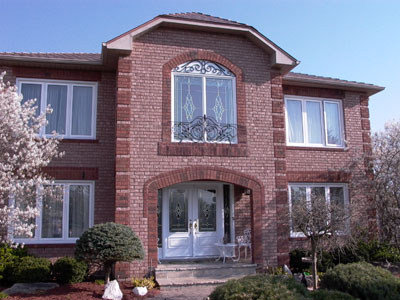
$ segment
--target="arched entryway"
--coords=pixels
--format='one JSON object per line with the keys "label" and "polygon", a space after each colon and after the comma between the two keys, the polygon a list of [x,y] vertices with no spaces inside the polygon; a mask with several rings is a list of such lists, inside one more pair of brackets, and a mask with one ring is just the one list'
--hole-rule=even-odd
{"label": "arched entryway", "polygon": [[263,263],[262,252],[262,219],[264,192],[262,184],[255,178],[244,173],[220,167],[200,166],[194,166],[163,173],[148,180],[144,186],[144,212],[148,218],[148,260],[149,264],[153,264],[158,261],[157,234],[157,210],[158,190],[181,183],[195,181],[213,181],[222,182],[245,188],[250,191],[251,207],[252,251],[253,263]]}

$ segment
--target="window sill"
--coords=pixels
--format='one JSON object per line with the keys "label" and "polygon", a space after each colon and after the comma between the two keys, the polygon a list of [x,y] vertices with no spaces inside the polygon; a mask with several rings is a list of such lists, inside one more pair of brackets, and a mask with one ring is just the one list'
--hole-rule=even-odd
{"label": "window sill", "polygon": [[158,155],[169,156],[205,156],[240,157],[244,157],[248,156],[246,144],[227,144],[205,143],[187,143],[165,142],[158,142]]}
{"label": "window sill", "polygon": [[340,152],[344,152],[348,151],[347,148],[340,147],[334,148],[336,147],[318,147],[300,146],[286,146],[286,149],[289,150],[297,150],[316,151],[327,151]]}
{"label": "window sill", "polygon": [[76,243],[74,242],[67,243],[65,242],[63,243],[58,243],[60,244],[54,243],[44,243],[42,244],[38,243],[28,244],[24,244],[25,247],[30,248],[74,248]]}
{"label": "window sill", "polygon": [[99,143],[99,140],[97,139],[63,139],[62,138],[61,143],[91,143],[95,144]]}

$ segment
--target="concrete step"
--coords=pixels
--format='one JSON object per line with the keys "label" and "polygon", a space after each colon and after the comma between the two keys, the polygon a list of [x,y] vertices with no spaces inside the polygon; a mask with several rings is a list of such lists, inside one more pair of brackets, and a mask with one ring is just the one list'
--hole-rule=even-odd
{"label": "concrete step", "polygon": [[230,279],[236,279],[244,276],[251,275],[256,273],[256,265],[252,264],[234,263],[230,264],[214,263],[200,263],[198,264],[162,264],[157,267],[155,271],[155,277],[161,288],[162,287],[185,286],[190,285],[214,285],[221,284]]}

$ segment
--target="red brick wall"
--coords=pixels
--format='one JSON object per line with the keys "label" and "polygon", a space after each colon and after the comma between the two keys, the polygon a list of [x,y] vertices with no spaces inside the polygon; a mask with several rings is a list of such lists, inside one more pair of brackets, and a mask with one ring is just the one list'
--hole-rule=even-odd
{"label": "red brick wall", "polygon": [[[320,149],[300,147],[286,147],[286,156],[287,182],[324,183],[347,183],[351,189],[352,183],[352,175],[346,172],[350,164],[366,150],[370,150],[369,128],[368,97],[361,93],[342,91],[334,89],[327,89],[304,87],[288,86],[284,86],[283,90],[286,95],[294,95],[342,99],[345,130],[346,149]],[[350,203],[353,208],[363,209],[356,204],[358,200],[367,199],[367,195],[358,190],[357,192],[349,190]],[[291,239],[290,249],[302,246],[306,247],[308,242],[301,239]],[[368,220],[370,224],[364,224],[371,229],[376,223],[374,214],[371,213]]]}
{"label": "red brick wall", "polygon": [[[149,203],[143,203],[143,187],[145,183],[158,175],[191,166],[218,167],[243,173],[253,177],[263,184],[264,204],[257,212],[262,225],[256,232],[260,237],[257,241],[261,246],[262,252],[258,257],[265,263],[277,264],[276,255],[276,223],[273,175],[274,171],[272,133],[268,130],[272,125],[271,117],[270,64],[270,56],[246,39],[241,37],[223,34],[213,34],[161,28],[142,36],[134,41],[133,50],[130,56],[122,59],[125,67],[130,64],[131,84],[124,83],[125,94],[131,93],[130,109],[129,136],[128,141],[121,137],[121,142],[117,142],[117,149],[125,149],[130,166],[129,171],[116,172],[124,182],[123,187],[129,195],[128,207],[117,206],[117,218],[124,219],[140,235],[148,255],[143,262],[120,268],[120,273],[146,272],[150,265],[155,266],[154,245],[152,237],[149,245],[149,238],[146,228],[156,228],[156,218],[150,219],[150,211],[156,209]],[[202,155],[160,155],[158,146],[163,140],[163,127],[161,122],[165,108],[165,92],[164,84],[170,84],[169,78],[163,77],[163,66],[173,63],[173,59],[183,55],[192,55],[192,59],[201,58],[201,55],[209,55],[222,65],[228,61],[236,75],[243,74],[238,83],[243,85],[243,92],[241,108],[245,108],[247,117],[242,120],[246,139],[241,140],[247,147],[247,156],[216,156],[210,153]],[[169,124],[171,119],[167,118]]]}
{"label": "red brick wall", "polygon": [[[64,158],[54,160],[45,171],[56,179],[63,180],[95,180],[95,200],[94,223],[100,223],[110,221],[114,221],[115,177],[115,93],[116,89],[115,82],[116,74],[112,72],[102,72],[79,70],[67,70],[47,68],[5,67],[0,67],[0,72],[5,69],[7,72],[6,80],[14,84],[17,77],[88,81],[98,81],[96,141],[76,140],[64,140],[60,143],[59,150],[65,152]],[[29,251],[34,254],[47,257],[59,257],[65,255],[73,255],[73,247],[70,245],[63,245],[59,246],[55,245],[37,245],[29,247]]]}

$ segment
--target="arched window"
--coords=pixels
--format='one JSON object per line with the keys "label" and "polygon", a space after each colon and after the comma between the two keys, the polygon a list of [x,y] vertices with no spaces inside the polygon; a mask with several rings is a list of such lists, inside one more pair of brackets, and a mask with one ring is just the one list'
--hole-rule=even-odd
{"label": "arched window", "polygon": [[181,64],[172,70],[172,105],[171,109],[172,113],[172,141],[179,142],[206,142],[237,143],[237,130],[236,125],[237,121],[236,100],[236,79],[234,74],[229,70],[221,65],[214,62],[203,60],[196,60]]}

